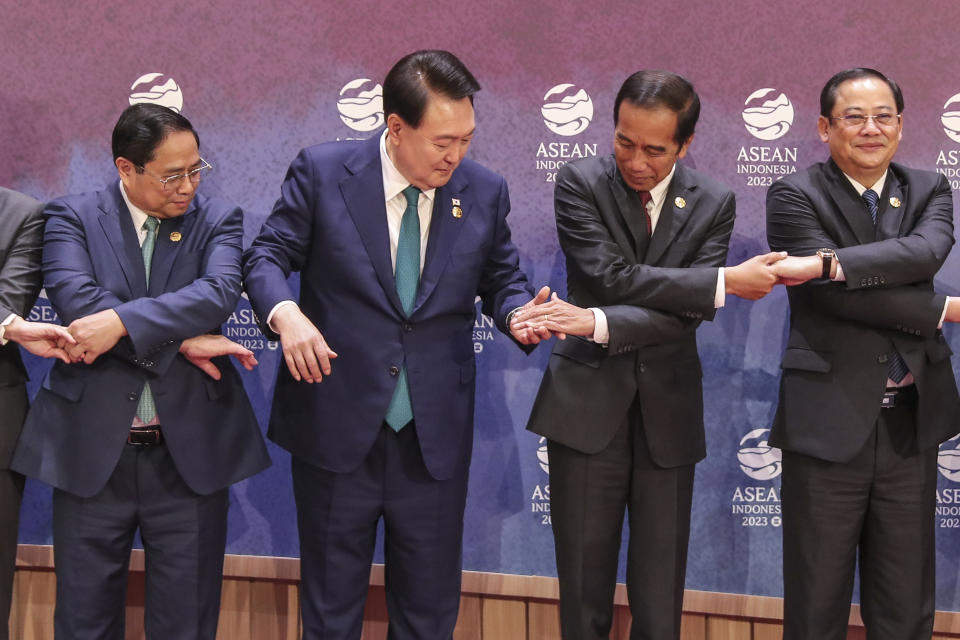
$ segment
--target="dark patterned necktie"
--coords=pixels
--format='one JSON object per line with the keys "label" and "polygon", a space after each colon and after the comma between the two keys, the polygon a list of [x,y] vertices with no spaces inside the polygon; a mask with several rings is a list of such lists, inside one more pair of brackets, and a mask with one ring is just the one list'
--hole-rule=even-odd
{"label": "dark patterned necktie", "polygon": [[[894,350],[889,359],[888,377],[896,383],[900,383],[909,372],[909,368],[898,351]],[[879,210],[879,196],[875,191],[868,189],[861,195],[869,211],[874,224],[876,224]]]}

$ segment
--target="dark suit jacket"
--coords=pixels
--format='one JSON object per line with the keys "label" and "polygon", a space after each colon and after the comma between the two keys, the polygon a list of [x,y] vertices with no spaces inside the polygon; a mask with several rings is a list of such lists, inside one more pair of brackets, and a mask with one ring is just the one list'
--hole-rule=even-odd
{"label": "dark suit jacket", "polygon": [[944,176],[891,164],[881,198],[876,228],[865,205],[849,181],[831,160],[773,183],[767,194],[767,229],[770,248],[800,256],[813,255],[818,248],[835,248],[847,282],[818,279],[788,290],[791,313],[790,337],[783,359],[779,402],[770,441],[774,446],[831,461],[847,461],[859,451],[875,426],[887,377],[889,355],[895,348],[903,357],[914,376],[919,395],[917,443],[921,451],[947,439],[960,430],[960,403],[950,361],[951,350],[937,327],[946,298],[933,292],[933,279],[954,244],[952,194]]}
{"label": "dark suit jacket", "polygon": [[702,319],[713,319],[718,267],[724,264],[735,215],[734,193],[705,176],[678,164],[645,256],[636,255],[625,217],[631,210],[628,193],[612,155],[582,160],[565,165],[558,174],[555,204],[559,241],[566,258],[569,300],[581,307],[600,307],[607,317],[610,337],[606,347],[575,336],[556,342],[527,427],[555,441],[586,453],[597,453],[609,443],[637,396],[653,461],[667,467],[694,463],[705,456],[701,371],[694,332]]}
{"label": "dark suit jacket", "polygon": [[[270,465],[261,434],[236,370],[226,357],[215,360],[224,377],[217,382],[177,353],[182,339],[216,331],[234,309],[241,291],[240,272],[242,212],[220,200],[197,195],[185,215],[161,221],[152,263],[149,290],[135,227],[116,183],[104,191],[60,198],[47,204],[43,267],[47,296],[64,324],[104,309],[115,309],[130,334],[91,365],[55,363],[30,410],[12,465],[15,470],[82,497],[94,496],[105,485],[122,452],[144,382],[150,383],[169,452],[186,484],[199,494],[211,494]],[[179,232],[180,241],[171,239],[172,232]]]}
{"label": "dark suit jacket", "polygon": [[[332,364],[332,374],[317,385],[294,381],[285,366],[280,366],[268,437],[308,463],[337,473],[352,470],[362,462],[382,425],[396,384],[397,367],[406,364],[417,434],[426,467],[433,477],[444,480],[469,461],[472,445],[475,363],[472,339],[476,296],[483,298],[483,309],[505,333],[507,313],[531,299],[532,291],[519,267],[506,219],[510,204],[504,179],[468,159],[463,161],[446,185],[437,190],[418,296],[409,318],[403,311],[397,292],[391,259],[379,151],[379,134],[368,140],[324,144],[302,150],[290,167],[274,210],[245,256],[245,283],[253,308],[263,322],[276,303],[295,297],[285,280],[292,271],[301,271],[299,305],[339,356]],[[463,217],[452,216],[453,199],[459,200]]]}
{"label": "dark suit jacket", "polygon": [[[41,213],[43,205],[34,199],[0,187],[0,323],[11,314],[26,318],[31,310],[42,285],[40,266],[42,245],[43,223]],[[15,407],[0,407],[0,469],[8,469],[15,445],[21,429],[22,406]],[[23,384],[27,378],[17,343],[9,342],[0,349],[0,386],[10,386]]]}

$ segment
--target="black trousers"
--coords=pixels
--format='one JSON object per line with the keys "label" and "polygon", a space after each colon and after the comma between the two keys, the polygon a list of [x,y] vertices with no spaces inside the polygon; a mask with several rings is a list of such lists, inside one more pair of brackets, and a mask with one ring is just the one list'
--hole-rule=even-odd
{"label": "black trousers", "polygon": [[388,638],[392,640],[451,640],[459,611],[463,522],[469,466],[464,465],[453,478],[439,481],[430,476],[422,460],[414,423],[396,433],[385,424],[363,463],[351,473],[333,473],[292,457],[292,471],[297,509],[301,559],[301,607],[304,640],[359,640],[379,519],[384,521],[385,587],[389,619]]}
{"label": "black trousers", "polygon": [[913,388],[901,394],[897,408],[882,409],[874,432],[861,451],[851,461],[836,463],[784,451],[782,476],[784,605],[784,640],[843,640],[846,636],[856,563],[859,559],[861,611],[868,640],[930,640],[935,608],[935,526],[937,450],[916,451],[916,397]]}
{"label": "black trousers", "polygon": [[607,639],[613,622],[613,602],[625,509],[628,514],[630,532],[627,555],[627,590],[632,618],[631,639],[679,640],[694,477],[694,465],[662,469],[651,460],[638,405],[635,401],[611,443],[599,453],[589,455],[548,440],[552,520],[559,582],[561,627],[564,640]]}
{"label": "black trousers", "polygon": [[120,640],[124,638],[126,589],[129,558],[135,532],[139,528],[146,556],[146,590],[145,629],[148,640],[214,640],[218,621],[229,495],[227,488],[208,495],[196,495],[182,480],[164,444],[142,447],[127,445],[105,488],[93,498],[82,498],[58,489],[54,493],[54,545],[57,593],[54,621],[57,640]]}

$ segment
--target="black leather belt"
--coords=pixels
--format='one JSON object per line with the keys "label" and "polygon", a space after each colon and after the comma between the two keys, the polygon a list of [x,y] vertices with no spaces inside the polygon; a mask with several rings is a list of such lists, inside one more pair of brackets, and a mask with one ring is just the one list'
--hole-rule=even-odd
{"label": "black leather belt", "polygon": [[887,388],[881,400],[881,408],[889,409],[915,402],[919,398],[914,384],[901,387]]}
{"label": "black leather belt", "polygon": [[128,436],[127,443],[136,446],[147,446],[160,444],[163,440],[162,432],[159,426],[152,426],[150,427],[132,427],[129,432]]}

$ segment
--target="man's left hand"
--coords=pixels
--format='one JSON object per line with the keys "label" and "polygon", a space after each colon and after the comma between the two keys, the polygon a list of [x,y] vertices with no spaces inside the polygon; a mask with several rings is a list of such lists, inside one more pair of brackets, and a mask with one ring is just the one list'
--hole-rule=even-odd
{"label": "man's left hand", "polygon": [[117,313],[112,309],[107,309],[75,320],[66,328],[76,341],[76,345],[69,348],[68,353],[73,362],[83,361],[87,364],[91,364],[101,355],[113,347],[121,338],[127,334],[126,329]]}
{"label": "man's left hand", "polygon": [[591,310],[579,307],[561,299],[554,292],[549,301],[533,307],[525,307],[513,315],[511,329],[531,329],[537,331],[547,331],[561,339],[565,339],[566,335],[591,336],[595,333],[595,316]]}
{"label": "man's left hand", "polygon": [[258,363],[253,353],[239,344],[221,335],[205,334],[182,341],[179,351],[189,361],[215,380],[219,380],[222,376],[220,370],[212,363],[211,358],[226,355],[232,355],[248,371],[252,370]]}
{"label": "man's left hand", "polygon": [[547,302],[550,296],[550,290],[549,286],[544,286],[539,291],[536,296],[521,307],[512,316],[509,328],[511,334],[518,343],[526,345],[531,344],[536,345],[542,340],[547,340],[552,336],[551,332],[547,329],[543,327],[521,326],[517,326],[517,317],[534,306],[541,305]]}

